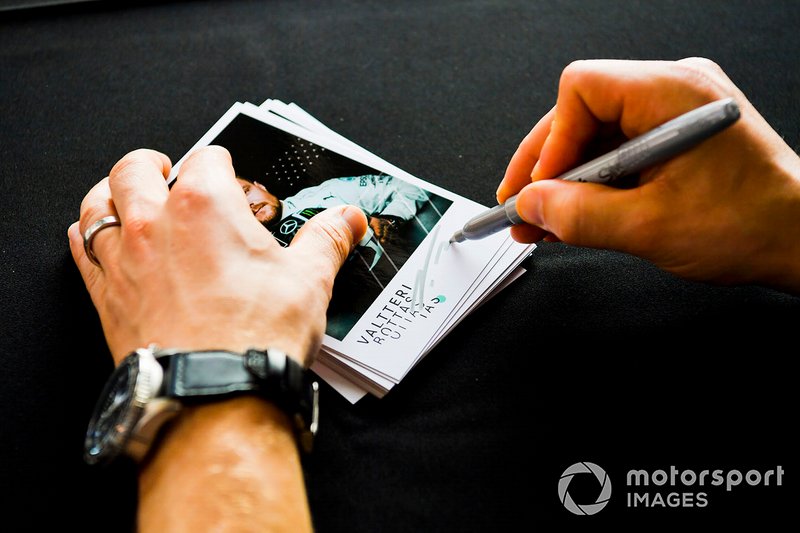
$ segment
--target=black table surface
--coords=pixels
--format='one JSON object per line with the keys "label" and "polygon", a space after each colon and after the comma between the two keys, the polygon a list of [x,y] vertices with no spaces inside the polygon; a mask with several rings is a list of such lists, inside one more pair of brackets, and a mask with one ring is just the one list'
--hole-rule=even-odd
{"label": "black table surface", "polygon": [[[234,101],[260,102],[269,97],[296,102],[341,133],[415,175],[489,206],[511,153],[536,120],[553,105],[562,67],[579,58],[674,59],[697,55],[717,60],[794,150],[800,146],[800,11],[796,2],[590,1],[541,2],[501,1],[314,2],[304,1],[92,3],[0,13],[0,261],[0,334],[0,515],[21,530],[63,529],[124,531],[133,525],[136,480],[130,467],[89,468],[81,460],[84,427],[111,365],[97,318],[69,254],[66,229],[77,218],[81,198],[124,153],[139,147],[158,148],[176,161]],[[525,263],[528,274],[466,319],[384,399],[367,398],[353,406],[324,384],[321,429],[315,453],[303,463],[317,531],[501,531],[553,524],[563,529],[618,525],[789,523],[794,513],[797,396],[793,368],[800,314],[799,298],[760,287],[719,287],[677,279],[642,260],[619,253],[543,243]],[[630,469],[669,470],[785,470],[782,486],[705,487],[707,507],[630,507],[626,475]],[[565,468],[580,461],[592,461],[607,471],[614,490],[608,507],[593,517],[575,517],[560,504],[556,486]],[[601,489],[579,475],[569,493],[580,503],[591,503]],[[696,494],[701,487],[643,487],[637,492]]]}

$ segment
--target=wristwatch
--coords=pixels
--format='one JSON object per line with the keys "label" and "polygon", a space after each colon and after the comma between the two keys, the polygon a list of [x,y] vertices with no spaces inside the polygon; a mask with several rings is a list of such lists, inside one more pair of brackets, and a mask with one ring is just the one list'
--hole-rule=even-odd
{"label": "wristwatch", "polygon": [[138,461],[144,458],[163,425],[179,413],[183,405],[207,402],[247,393],[256,394],[272,402],[290,416],[297,432],[300,446],[304,451],[309,452],[318,426],[318,383],[310,379],[310,373],[282,351],[274,349],[261,350],[251,349],[243,354],[220,350],[194,351],[162,350],[152,345],[134,351],[126,357],[109,378],[92,415],[86,435],[84,459],[90,464],[107,463],[125,453]]}

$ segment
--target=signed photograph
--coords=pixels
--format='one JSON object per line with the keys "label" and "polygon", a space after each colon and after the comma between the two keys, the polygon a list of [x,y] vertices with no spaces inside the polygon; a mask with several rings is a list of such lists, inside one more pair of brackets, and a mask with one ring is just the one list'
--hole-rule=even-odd
{"label": "signed photograph", "polygon": [[499,234],[475,241],[452,245],[449,238],[469,220],[487,207],[410,174],[333,131],[298,106],[270,99],[261,107],[248,103],[235,103],[173,167],[167,183],[179,178],[181,164],[194,150],[207,145],[221,145],[230,152],[236,177],[254,218],[269,232],[280,246],[289,247],[307,222],[326,209],[346,204],[360,208],[369,222],[367,231],[343,265],[335,281],[327,318],[326,334],[312,369],[352,403],[367,393],[382,397],[449,331],[480,302],[520,275],[519,264],[535,246],[514,243],[508,235]]}

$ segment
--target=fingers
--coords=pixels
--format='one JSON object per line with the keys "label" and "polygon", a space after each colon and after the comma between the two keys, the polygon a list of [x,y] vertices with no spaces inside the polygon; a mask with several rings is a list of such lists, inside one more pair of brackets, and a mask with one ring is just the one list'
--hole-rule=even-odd
{"label": "fingers", "polygon": [[[111,195],[108,178],[104,178],[91,189],[84,198],[81,204],[79,222],[72,224],[68,230],[68,234],[71,253],[93,301],[97,306],[99,297],[98,286],[98,281],[103,278],[103,270],[91,262],[86,252],[84,241],[84,236],[88,228],[97,221],[109,215],[116,215],[116,211]],[[120,242],[120,228],[116,226],[111,226],[98,231],[92,240],[91,250],[102,266],[114,264],[119,251]]]}
{"label": "fingers", "polygon": [[354,244],[361,240],[367,229],[367,222],[366,217],[361,210],[353,206],[340,206],[331,208],[315,216],[305,224],[292,241],[289,252],[302,257],[302,262],[318,275],[321,280],[330,288],[339,269],[351,251]]}
{"label": "fingers", "polygon": [[510,230],[511,235],[514,240],[521,243],[535,243],[546,238],[549,233],[541,228],[527,224],[518,224],[511,227]]}
{"label": "fingers", "polygon": [[570,244],[598,248],[610,248],[627,251],[633,246],[646,246],[647,237],[658,225],[655,221],[662,211],[658,203],[650,201],[650,187],[622,190],[589,183],[577,183],[558,180],[544,180],[535,182],[525,187],[517,196],[517,210],[525,222],[552,234],[559,239]]}
{"label": "fingers", "polygon": [[[692,58],[677,62],[597,60],[574,62],[562,72],[556,106],[549,120],[549,131],[544,139],[538,136],[546,129],[537,125],[512,159],[500,192],[507,193],[506,182],[521,185],[523,172],[535,160],[530,179],[534,182],[556,177],[582,162],[584,150],[605,130],[617,125],[627,139],[638,136],[683,113],[709,102],[738,92],[719,67],[709,60]],[[643,202],[651,189],[642,187],[626,192],[588,184],[552,183],[525,187],[517,203],[519,214],[534,227],[522,226],[511,231],[514,238],[523,242],[532,242],[549,234],[568,243],[597,247],[625,248],[626,227],[641,232],[646,241],[648,228],[640,222],[657,215],[656,202]]]}
{"label": "fingers", "polygon": [[732,84],[719,67],[709,60],[698,58],[689,58],[678,62],[598,60],[578,61],[566,67],[561,75],[557,105],[540,120],[522,142],[512,158],[497,192],[498,202],[502,202],[532,181],[555,177],[580,163],[584,149],[601,131],[617,124],[627,138],[639,135],[693,108],[730,94]]}
{"label": "fingers", "polygon": [[552,121],[555,115],[555,107],[543,116],[527,136],[522,141],[512,158],[508,166],[503,179],[496,193],[498,203],[503,203],[509,197],[516,193],[531,181],[531,172],[539,157],[542,146],[550,131]]}
{"label": "fingers", "polygon": [[84,250],[83,235],[80,229],[80,223],[75,221],[68,229],[68,236],[71,253],[83,280],[93,298],[94,298],[94,288],[98,279],[102,274],[102,270],[91,263]]}
{"label": "fingers", "polygon": [[[113,167],[109,175],[92,188],[82,202],[81,206],[79,227],[75,230],[82,238],[88,228],[94,223],[107,216],[112,215],[135,226],[137,221],[147,217],[163,203],[168,193],[164,178],[169,173],[170,165],[169,159],[162,154],[149,150],[137,150],[126,155]],[[97,232],[91,243],[91,250],[102,265],[115,263],[115,249],[119,248],[120,229],[116,227],[107,227]],[[81,240],[81,248],[72,247],[73,256],[84,277],[88,271],[97,267],[86,258],[86,251]]]}
{"label": "fingers", "polygon": [[224,148],[220,146],[206,146],[195,151],[183,162],[177,179],[172,191],[179,191],[190,188],[203,193],[207,196],[216,198],[230,196],[240,197],[244,194],[235,178],[235,174],[230,153]]}
{"label": "fingers", "polygon": [[111,196],[121,219],[126,225],[138,225],[140,220],[150,220],[160,211],[169,193],[165,179],[169,173],[172,166],[168,156],[152,150],[140,149],[127,154],[115,164],[109,175],[109,183]]}
{"label": "fingers", "polygon": [[575,166],[581,161],[582,152],[604,124],[617,124],[627,138],[638,136],[681,114],[713,100],[732,95],[731,83],[707,64],[714,63],[700,60],[688,60],[682,63],[653,61],[590,60],[574,62],[564,70],[561,77],[554,121],[550,133],[542,146],[539,159],[533,172],[533,179],[553,178]]}
{"label": "fingers", "polygon": [[[83,246],[83,236],[91,225],[104,217],[111,215],[117,216],[116,206],[112,200],[108,176],[95,185],[87,194],[82,201],[80,211],[80,222],[78,227],[81,238],[79,250],[73,249],[73,255],[79,267],[85,263],[87,269],[97,269],[97,267],[89,261]],[[92,250],[102,265],[105,258],[114,257],[119,244],[120,227],[108,227],[98,232],[93,239]]]}
{"label": "fingers", "polygon": [[251,225],[256,222],[241,186],[236,179],[230,154],[225,148],[218,146],[207,146],[194,152],[183,162],[169,196],[168,205],[179,212],[179,216],[196,218],[200,216],[206,219],[217,217],[224,217],[237,224]]}

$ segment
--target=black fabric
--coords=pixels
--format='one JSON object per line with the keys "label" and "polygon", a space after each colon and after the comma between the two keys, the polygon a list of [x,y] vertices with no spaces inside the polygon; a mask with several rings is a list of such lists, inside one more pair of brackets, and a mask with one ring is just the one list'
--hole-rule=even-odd
{"label": "black fabric", "polygon": [[[488,205],[512,153],[529,128],[553,105],[561,69],[573,59],[593,57],[663,59],[700,55],[716,59],[793,149],[800,147],[800,12],[793,1],[697,2],[688,1],[552,2],[498,1],[321,2],[288,0],[268,2],[87,3],[73,9],[41,9],[0,15],[0,231],[2,338],[0,385],[0,517],[27,530],[125,531],[133,526],[135,475],[129,467],[89,468],[81,463],[83,436],[93,405],[112,366],[99,323],[69,253],[65,229],[77,218],[81,199],[124,153],[139,147],[155,147],[177,160],[233,102],[277,98],[298,103],[338,131],[413,174]],[[353,407],[323,384],[320,433],[305,469],[314,522],[319,532],[486,531],[580,526],[681,524],[790,523],[794,506],[796,373],[789,370],[796,353],[799,298],[758,287],[725,288],[679,280],[638,259],[617,253],[544,243],[525,264],[529,273],[464,321],[384,399],[367,398]],[[682,469],[786,469],[783,486],[709,490],[709,507],[702,509],[631,509],[626,506],[625,472],[633,468],[668,469],[672,465]],[[615,489],[608,507],[593,517],[574,517],[559,504],[557,487],[562,471],[577,461],[592,461],[606,469]],[[586,486],[582,500],[594,499],[600,489]]]}

